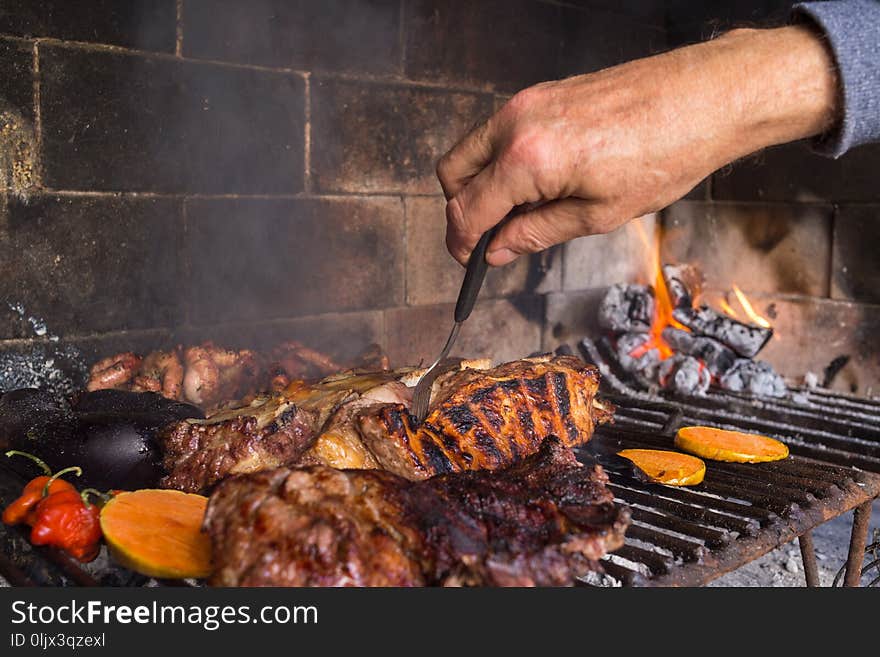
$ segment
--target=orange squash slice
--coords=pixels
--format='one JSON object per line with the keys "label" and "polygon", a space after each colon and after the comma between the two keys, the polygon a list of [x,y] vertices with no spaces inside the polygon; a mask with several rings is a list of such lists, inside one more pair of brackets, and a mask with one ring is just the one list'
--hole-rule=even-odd
{"label": "orange squash slice", "polygon": [[671,451],[647,449],[626,449],[618,452],[618,455],[631,461],[650,481],[675,486],[697,485],[703,481],[706,469],[705,463],[700,459],[689,455]]}
{"label": "orange squash slice", "polygon": [[110,552],[122,565],[142,574],[159,578],[206,578],[211,573],[211,545],[209,537],[200,531],[208,500],[204,496],[163,489],[144,489],[118,494],[105,504],[100,513],[100,524]]}
{"label": "orange squash slice", "polygon": [[757,463],[785,459],[789,454],[789,449],[783,442],[762,435],[738,432],[703,426],[693,426],[680,428],[675,437],[675,446],[684,451],[706,459],[731,462]]}

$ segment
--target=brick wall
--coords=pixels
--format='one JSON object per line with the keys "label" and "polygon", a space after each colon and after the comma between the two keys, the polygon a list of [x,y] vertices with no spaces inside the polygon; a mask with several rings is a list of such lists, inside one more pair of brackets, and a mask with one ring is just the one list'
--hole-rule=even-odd
{"label": "brick wall", "polygon": [[[22,358],[70,366],[66,344],[82,350],[87,360],[122,348],[143,350],[204,338],[256,347],[295,337],[345,358],[373,340],[385,346],[397,364],[431,357],[442,346],[462,271],[445,252],[443,202],[433,170],[436,159],[461,135],[522,86],[580,71],[593,70],[664,48],[661,11],[644,3],[550,2],[535,0],[337,0],[325,1],[91,0],[87,2],[7,0],[0,11],[0,189],[0,353],[18,375]],[[545,319],[588,290],[628,272],[626,262],[604,276],[586,263],[603,248],[596,242],[575,243],[490,274],[484,298],[462,336],[458,352],[502,358],[521,357],[546,345]]]}
{"label": "brick wall", "polygon": [[[370,342],[382,343],[397,364],[433,356],[445,338],[462,271],[445,252],[443,202],[433,170],[435,161],[455,140],[518,89],[537,81],[592,70],[704,37],[733,25],[780,22],[787,14],[789,2],[647,2],[503,0],[298,0],[92,0],[86,2],[7,0],[0,11],[0,296],[0,388],[9,386],[9,366],[35,359],[75,369],[67,344],[91,358],[121,349],[145,349],[211,338],[230,345],[264,346],[292,337],[346,358]],[[835,385],[864,392],[877,389],[880,284],[876,254],[880,150],[869,146],[834,162],[812,155],[801,144],[765,151],[713,176],[659,217],[647,217],[609,236],[581,239],[489,274],[483,298],[460,340],[458,353],[512,358],[596,332],[594,309],[610,283],[649,279],[644,238],[661,234],[665,258],[697,261],[706,269],[713,295],[737,282],[775,322],[779,335],[764,354],[788,376],[821,371],[837,355],[852,356]]]}

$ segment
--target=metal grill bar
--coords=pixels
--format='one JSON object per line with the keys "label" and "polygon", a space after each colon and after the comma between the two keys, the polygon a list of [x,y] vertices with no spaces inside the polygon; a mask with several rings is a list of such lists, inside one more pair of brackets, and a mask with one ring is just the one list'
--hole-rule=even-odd
{"label": "metal grill bar", "polygon": [[[601,427],[585,450],[607,470],[615,497],[638,510],[633,517],[654,531],[702,543],[703,551],[698,558],[670,564],[668,556],[654,554],[657,547],[668,551],[668,538],[662,541],[641,526],[628,539],[623,554],[637,571],[644,571],[647,585],[689,585],[705,583],[795,538],[800,538],[807,585],[818,585],[818,569],[812,549],[811,528],[857,507],[847,572],[858,573],[864,546],[870,502],[880,494],[880,436],[880,402],[840,396],[826,391],[797,390],[787,399],[757,399],[738,393],[712,391],[704,397],[676,397],[630,386],[604,358],[601,349],[586,339],[580,346],[590,361],[597,363],[603,374],[603,398],[618,406],[613,426]],[[685,489],[647,483],[634,475],[631,463],[615,455],[623,448],[674,449],[674,433],[679,427],[700,424],[776,436],[790,446],[791,458],[772,463],[748,464],[710,462],[703,484]],[[689,542],[674,553],[681,560]],[[615,571],[630,567],[618,562]]]}

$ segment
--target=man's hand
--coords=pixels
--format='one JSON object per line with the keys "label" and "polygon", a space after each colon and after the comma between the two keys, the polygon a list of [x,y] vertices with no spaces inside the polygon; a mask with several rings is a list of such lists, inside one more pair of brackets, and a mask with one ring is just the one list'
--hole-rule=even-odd
{"label": "man's hand", "polygon": [[579,236],[610,232],[630,219],[661,209],[681,197],[712,172],[731,161],[768,146],[818,134],[831,126],[838,92],[833,62],[820,37],[805,27],[787,27],[770,30],[736,30],[714,40],[590,74],[542,84],[520,91],[486,122],[465,137],[441,159],[436,169],[447,199],[447,248],[463,265],[480,236],[517,205],[541,204],[509,221],[490,244],[487,260],[497,266]]}

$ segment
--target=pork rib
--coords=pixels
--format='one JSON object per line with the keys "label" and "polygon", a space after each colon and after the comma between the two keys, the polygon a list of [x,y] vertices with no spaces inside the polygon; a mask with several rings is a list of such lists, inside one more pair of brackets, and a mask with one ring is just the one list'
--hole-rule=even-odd
{"label": "pork rib", "polygon": [[627,510],[614,504],[601,466],[580,466],[571,450],[555,437],[547,438],[540,450],[517,464],[493,473],[477,471],[441,475],[426,481],[413,481],[379,470],[338,470],[322,466],[277,469],[228,479],[219,485],[209,501],[204,524],[212,539],[215,570],[210,583],[223,586],[338,586],[503,585],[521,586],[568,585],[589,570],[601,570],[598,559],[620,546],[630,517]]}

